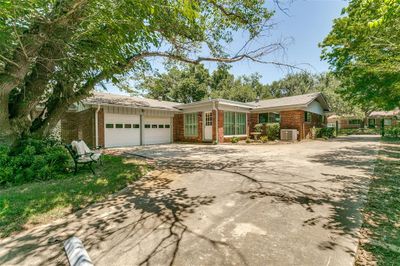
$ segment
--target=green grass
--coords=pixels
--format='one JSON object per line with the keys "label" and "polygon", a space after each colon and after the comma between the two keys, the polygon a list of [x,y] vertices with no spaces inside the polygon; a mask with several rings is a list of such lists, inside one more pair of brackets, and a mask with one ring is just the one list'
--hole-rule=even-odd
{"label": "green grass", "polygon": [[[364,215],[363,236],[368,241],[361,241],[360,250],[365,251],[372,260],[376,260],[378,265],[399,265],[400,261],[400,146],[400,142],[391,140],[390,143],[384,138],[375,169],[375,177],[372,181],[368,195],[368,200],[364,209]],[[361,264],[360,259],[358,264]]]}
{"label": "green grass", "polygon": [[20,231],[35,225],[46,223],[87,206],[92,203],[103,200],[108,196],[122,189],[128,184],[141,177],[147,170],[147,166],[143,163],[139,163],[133,159],[126,159],[119,157],[105,155],[103,161],[105,166],[95,165],[96,175],[91,174],[86,165],[82,167],[76,176],[71,173],[66,173],[64,178],[60,179],[43,182],[38,182],[0,189],[0,237],[5,237],[14,232]]}

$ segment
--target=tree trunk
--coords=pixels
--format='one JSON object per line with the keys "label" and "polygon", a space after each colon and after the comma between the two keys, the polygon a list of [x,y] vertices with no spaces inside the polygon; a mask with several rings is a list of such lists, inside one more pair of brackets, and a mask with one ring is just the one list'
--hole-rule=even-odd
{"label": "tree trunk", "polygon": [[15,133],[11,127],[9,119],[8,104],[8,100],[9,94],[7,93],[3,90],[4,91],[0,91],[0,145],[12,145],[17,138],[17,134]]}

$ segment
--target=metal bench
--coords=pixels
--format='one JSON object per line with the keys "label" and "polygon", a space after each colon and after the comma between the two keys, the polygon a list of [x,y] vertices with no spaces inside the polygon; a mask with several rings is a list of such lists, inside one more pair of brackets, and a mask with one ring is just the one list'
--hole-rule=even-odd
{"label": "metal bench", "polygon": [[92,152],[80,155],[74,150],[71,144],[64,144],[65,148],[67,149],[71,156],[73,160],[75,165],[74,174],[76,174],[78,169],[78,165],[88,165],[88,166],[94,175],[96,173],[95,172],[92,166],[93,163],[99,162],[101,166],[102,165],[101,154],[99,153]]}

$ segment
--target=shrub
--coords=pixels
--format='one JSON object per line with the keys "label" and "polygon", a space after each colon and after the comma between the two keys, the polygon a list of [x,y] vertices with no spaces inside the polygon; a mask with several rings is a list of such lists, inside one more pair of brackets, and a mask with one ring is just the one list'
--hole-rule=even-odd
{"label": "shrub", "polygon": [[0,186],[11,185],[17,185],[28,182],[53,179],[60,177],[60,174],[66,170],[69,160],[69,156],[66,150],[59,144],[52,140],[25,139],[21,141],[12,149],[8,147],[0,147],[0,170]]}
{"label": "shrub", "polygon": [[268,140],[275,140],[279,139],[280,131],[280,124],[278,123],[268,123],[270,124],[265,124],[265,134],[268,138]]}
{"label": "shrub", "polygon": [[232,137],[231,139],[231,143],[238,143],[239,142],[239,138],[237,137]]}
{"label": "shrub", "polygon": [[333,138],[335,135],[335,128],[330,127],[326,127],[324,128],[320,128],[318,135],[317,133],[318,138],[319,136],[325,138]]}
{"label": "shrub", "polygon": [[395,138],[399,138],[400,136],[400,126],[398,125],[396,126],[394,126],[389,128],[385,128],[385,135],[388,137]]}
{"label": "shrub", "polygon": [[254,131],[260,133],[263,131],[264,125],[265,124],[259,123],[261,124],[256,124],[254,127]]}
{"label": "shrub", "polygon": [[340,129],[339,131],[339,135],[358,135],[371,134],[375,135],[376,134],[380,134],[381,132],[379,128],[358,128],[356,129]]}
{"label": "shrub", "polygon": [[251,143],[251,142],[250,138],[246,138],[246,143]]}
{"label": "shrub", "polygon": [[261,135],[260,140],[262,143],[266,143],[268,140],[268,136],[264,135],[266,136],[262,136]]}

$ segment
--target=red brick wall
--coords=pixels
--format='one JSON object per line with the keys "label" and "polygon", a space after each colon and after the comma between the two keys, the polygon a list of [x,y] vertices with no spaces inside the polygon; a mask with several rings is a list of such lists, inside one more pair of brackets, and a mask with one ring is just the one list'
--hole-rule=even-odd
{"label": "red brick wall", "polygon": [[104,110],[105,109],[101,108],[98,113],[98,145],[102,146],[103,148],[105,145],[105,133],[104,114]]}
{"label": "red brick wall", "polygon": [[184,134],[184,114],[175,114],[173,120],[173,139],[174,141],[193,142],[202,142],[203,140],[203,121],[202,112],[197,112],[198,118],[198,136],[196,137],[185,137]]}
{"label": "red brick wall", "polygon": [[184,115],[182,114],[175,114],[173,120],[173,140],[176,141],[183,141],[184,139]]}
{"label": "red brick wall", "polygon": [[224,111],[220,110],[218,110],[218,137],[219,137],[218,141],[219,143],[223,143],[224,141],[224,132],[223,128],[224,122]]}
{"label": "red brick wall", "polygon": [[321,123],[320,116],[316,114],[312,113],[311,120],[311,122],[305,122],[305,112],[301,110],[295,110],[293,111],[281,111],[280,113],[281,117],[280,126],[281,129],[296,129],[300,132],[299,133],[298,139],[301,140],[302,139],[311,138],[311,128],[315,126],[316,127],[321,127],[325,126]]}
{"label": "red brick wall", "polygon": [[252,133],[251,124],[251,114],[249,113],[245,116],[247,116],[247,125],[246,130],[246,134],[248,137],[251,131]]}
{"label": "red brick wall", "polygon": [[212,110],[212,140],[215,141],[216,139],[216,110]]}
{"label": "red brick wall", "polygon": [[69,143],[74,140],[81,139],[85,141],[89,147],[95,147],[95,126],[94,128],[95,120],[95,116],[94,118],[95,110],[93,109],[88,109],[83,111],[75,113],[70,112],[66,112],[63,116],[61,120],[61,138],[64,143]]}
{"label": "red brick wall", "polygon": [[254,132],[254,129],[255,125],[259,123],[259,113],[250,113],[250,132]]}
{"label": "red brick wall", "polygon": [[65,143],[70,143],[74,140],[78,139],[78,124],[77,113],[71,112],[67,112],[65,113],[64,113],[61,119],[61,140]]}

